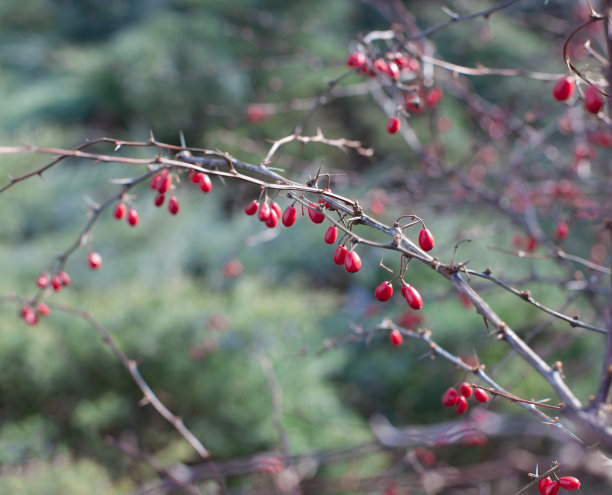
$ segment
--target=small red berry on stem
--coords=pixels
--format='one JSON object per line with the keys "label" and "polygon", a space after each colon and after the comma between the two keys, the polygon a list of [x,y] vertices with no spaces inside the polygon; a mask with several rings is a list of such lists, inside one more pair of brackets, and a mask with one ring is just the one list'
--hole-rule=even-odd
{"label": "small red berry on stem", "polygon": [[348,250],[345,246],[339,245],[336,249],[333,256],[333,260],[335,264],[339,265],[343,265],[345,262],[346,256],[348,252]]}
{"label": "small red berry on stem", "polygon": [[61,279],[58,275],[54,275],[51,279],[51,284],[54,291],[60,291],[63,285]]}
{"label": "small red berry on stem", "polygon": [[31,306],[24,306],[21,310],[21,315],[25,322],[29,325],[36,325],[38,322],[38,318],[34,310]]}
{"label": "small red berry on stem", "polygon": [[164,203],[165,199],[165,194],[163,193],[158,193],[155,198],[154,201],[154,205],[157,207],[159,207]]}
{"label": "small red berry on stem", "polygon": [[457,392],[454,388],[448,388],[441,398],[442,404],[447,407],[451,407],[455,405],[459,399],[459,396]]}
{"label": "small red berry on stem", "polygon": [[458,414],[463,414],[467,411],[468,407],[468,404],[466,398],[462,396],[460,396],[457,401],[456,405],[456,409]]}
{"label": "small red berry on stem", "polygon": [[569,228],[568,224],[564,221],[560,220],[557,225],[556,230],[556,237],[558,240],[562,240],[568,237],[569,233]]}
{"label": "small red berry on stem", "polygon": [[468,383],[464,381],[459,386],[459,393],[464,397],[469,398],[472,394],[472,388]]}
{"label": "small red berry on stem", "polygon": [[272,202],[270,206],[272,210],[274,210],[275,211],[277,215],[277,219],[280,219],[282,216],[282,211],[278,203],[274,202]]}
{"label": "small red berry on stem", "polygon": [[488,401],[489,400],[489,396],[487,392],[480,388],[475,388],[473,392],[474,392],[474,398],[479,402],[483,403]]}
{"label": "small red berry on stem", "polygon": [[270,215],[271,209],[268,203],[264,203],[259,207],[258,217],[260,221],[265,222],[268,218]]}
{"label": "small red berry on stem", "polygon": [[401,346],[403,342],[403,337],[401,333],[398,329],[393,329],[390,333],[389,335],[391,344],[394,346]]}
{"label": "small red berry on stem", "polygon": [[435,241],[433,235],[429,229],[423,228],[420,232],[418,238],[419,246],[425,251],[430,251],[434,246]]}
{"label": "small red berry on stem", "polygon": [[362,262],[359,256],[356,252],[351,250],[347,252],[344,261],[344,265],[346,270],[350,273],[354,273],[359,271],[361,267]]}
{"label": "small red berry on stem", "polygon": [[575,86],[575,82],[573,77],[569,76],[565,76],[557,80],[555,84],[552,89],[552,93],[554,98],[559,101],[565,101],[569,99],[572,95],[574,91]]}
{"label": "small red berry on stem", "polygon": [[389,119],[387,125],[387,132],[391,134],[394,134],[398,132],[401,126],[400,119],[399,121],[398,117],[394,116]]}
{"label": "small red berry on stem", "polygon": [[48,274],[46,273],[41,273],[38,277],[36,283],[38,287],[43,289],[47,287],[48,286],[50,282],[50,278]]}
{"label": "small red berry on stem", "polygon": [[137,211],[133,208],[128,211],[127,218],[128,223],[132,226],[136,226],[139,222],[139,215]]}
{"label": "small red berry on stem", "polygon": [[553,483],[553,482],[550,477],[546,477],[539,480],[538,485],[538,490],[541,495],[545,495],[546,493],[546,488],[547,488],[549,484]]}
{"label": "small red berry on stem", "polygon": [[600,91],[593,85],[589,85],[584,95],[584,105],[587,111],[593,114],[597,114],[602,108],[604,103],[603,98]]}
{"label": "small red berry on stem", "polygon": [[283,213],[282,218],[282,222],[285,227],[291,227],[295,222],[297,217],[297,213],[296,209],[292,206],[288,206]]}
{"label": "small red berry on stem", "polygon": [[556,481],[551,480],[546,486],[544,490],[545,495],[556,495],[559,491],[560,486],[558,482]]}
{"label": "small red berry on stem", "polygon": [[37,312],[42,316],[49,316],[51,311],[49,307],[46,303],[40,301],[37,305]]}
{"label": "small red berry on stem", "polygon": [[157,189],[159,193],[163,193],[167,192],[170,188],[172,183],[172,179],[170,175],[168,175],[164,177],[159,181]]}
{"label": "small red berry on stem", "polygon": [[244,209],[245,214],[250,216],[254,215],[257,211],[259,207],[259,204],[257,200],[253,200],[252,202],[247,205]]}
{"label": "small red berry on stem", "polygon": [[346,66],[354,68],[361,68],[366,62],[366,55],[362,52],[355,51],[349,54],[346,61]]}
{"label": "small red berry on stem", "polygon": [[383,302],[388,300],[392,297],[393,293],[393,287],[390,281],[385,281],[378,285],[375,291],[375,296],[379,301]]}
{"label": "small red berry on stem", "polygon": [[308,214],[312,222],[318,224],[322,223],[325,219],[325,215],[320,211],[319,211],[317,207],[314,203],[310,203],[310,204],[308,208]]}
{"label": "small red berry on stem", "polygon": [[443,90],[440,88],[433,88],[427,92],[425,102],[427,107],[431,108],[436,106],[441,100],[443,96]]}
{"label": "small red berry on stem", "polygon": [[558,482],[560,486],[566,490],[571,491],[577,491],[580,487],[580,481],[575,477],[569,476],[565,476],[560,478]]}
{"label": "small red berry on stem", "polygon": [[88,262],[91,269],[97,269],[101,267],[103,263],[102,257],[97,252],[93,251],[89,253],[88,258]]}
{"label": "small red berry on stem", "polygon": [[202,174],[202,175],[199,182],[201,191],[205,193],[207,193],[211,191],[212,187],[212,182],[210,178],[207,174]]}
{"label": "small red berry on stem", "polygon": [[63,286],[69,286],[71,282],[71,278],[70,277],[66,271],[61,271],[57,273],[57,276]]}
{"label": "small red berry on stem", "polygon": [[338,229],[334,226],[330,226],[326,231],[324,237],[324,241],[328,244],[334,244],[336,241],[338,234]]}
{"label": "small red berry on stem", "polygon": [[179,203],[176,197],[172,196],[169,200],[168,207],[169,212],[173,215],[176,215],[179,211]]}
{"label": "small red berry on stem", "polygon": [[127,210],[126,205],[122,203],[118,203],[115,208],[113,212],[113,217],[118,220],[122,219],[125,215]]}
{"label": "small red berry on stem", "polygon": [[278,211],[274,208],[270,208],[270,213],[268,217],[265,222],[266,226],[270,228],[275,228],[278,223],[279,218],[277,212]]}
{"label": "small red berry on stem", "polygon": [[403,293],[406,300],[409,306],[413,309],[417,310],[421,308],[423,304],[422,298],[420,294],[412,285],[406,284],[403,289]]}

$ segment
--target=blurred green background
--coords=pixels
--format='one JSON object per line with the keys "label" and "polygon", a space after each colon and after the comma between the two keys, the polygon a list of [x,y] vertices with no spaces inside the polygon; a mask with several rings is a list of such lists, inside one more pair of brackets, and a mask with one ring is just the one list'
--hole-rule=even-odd
{"label": "blurred green background", "polygon": [[[427,349],[418,343],[392,349],[385,334],[318,354],[325,340],[350,335],[353,324],[367,329],[386,316],[405,321],[411,313],[398,297],[383,305],[373,298],[374,287],[389,276],[379,265],[381,252],[360,247],[364,268],[353,276],[331,263],[333,248],[321,242],[325,228],[300,217],[295,227],[271,232],[241,209],[259,194],[255,188],[214,180],[213,191],[205,197],[185,182],[177,190],[182,209],[176,218],[152,206],[153,194],[144,185],[133,192],[141,223],[134,229],[106,214],[96,224],[89,244],[73,255],[66,266],[74,284],[45,300],[85,309],[109,330],[122,350],[140,363],[140,371],[153,389],[219,459],[279,449],[271,398],[260,364],[262,355],[271,360],[283,394],[283,420],[292,453],[351,447],[373,439],[366,422],[374,413],[383,413],[396,425],[431,423],[454,417],[438,403],[441,393],[464,377],[442,360],[421,359]],[[24,143],[68,148],[101,136],[146,141],[150,128],[158,140],[178,144],[181,130],[189,145],[227,151],[240,160],[258,164],[268,150],[269,141],[290,134],[309,106],[329,79],[344,74],[344,57],[357,34],[389,27],[389,17],[370,2],[336,1],[94,0],[3,0],[0,5],[0,144]],[[139,407],[139,390],[93,329],[83,321],[58,310],[35,326],[26,326],[18,316],[19,305],[4,300],[0,308],[0,454],[2,493],[46,494],[127,493],[156,473],[105,444],[105,438],[127,439],[165,463],[197,462],[197,456],[180,436],[149,407]],[[448,262],[455,242],[469,236],[474,242],[460,246],[457,259],[471,259],[471,268],[495,267],[495,274],[516,281],[536,270],[549,278],[528,287],[541,301],[559,309],[568,294],[547,282],[567,275],[550,261],[517,260],[489,247],[509,247],[518,229],[500,214],[451,201],[453,185],[439,179],[428,193],[405,187],[423,176],[423,166],[400,139],[385,132],[387,117],[367,95],[337,99],[317,112],[305,135],[321,127],[327,136],[357,139],[376,150],[372,159],[321,145],[289,146],[273,164],[294,180],[305,181],[322,165],[325,172],[344,173],[334,183],[334,190],[358,199],[368,212],[378,200],[386,206],[377,215],[388,224],[401,214],[414,213],[424,218],[436,236],[435,255]],[[16,185],[1,195],[0,294],[33,295],[37,274],[52,267],[54,257],[74,241],[87,221],[87,197],[100,202],[118,191],[108,180],[138,174],[125,166],[70,160],[39,177]],[[442,55],[456,62],[563,72],[558,38],[539,34],[527,7],[514,20],[500,14],[489,24],[481,20],[457,25],[432,37]],[[446,282],[428,269],[413,263],[407,276],[425,298],[421,325],[432,329],[438,342],[460,356],[476,355],[491,368],[508,350],[488,336],[479,316],[464,307]],[[552,322],[533,343],[548,360],[563,359],[569,381],[583,401],[596,389],[597,359],[602,337]],[[549,84],[516,78],[484,78],[471,81],[474,91],[522,116],[529,111],[537,115],[536,126],[548,126],[565,111],[549,104]],[[439,112],[454,123],[444,138],[449,157],[460,159],[471,153],[470,143],[487,139],[452,96],[446,96]],[[548,318],[514,297],[485,285],[491,306],[522,335]],[[553,392],[515,356],[505,361],[495,377],[520,396],[547,397]],[[586,257],[597,238],[593,223],[586,221],[574,228],[565,248]],[[2,156],[1,175],[19,175],[45,164],[44,156]],[[393,456],[370,456],[345,465],[338,473],[373,474],[392,464]],[[408,2],[423,27],[444,19],[437,2]],[[520,438],[474,451],[471,460],[487,459],[520,444]],[[577,299],[568,310],[600,325],[599,317]],[[431,143],[428,118],[414,118],[413,125],[426,145]],[[90,272],[85,259],[90,248],[105,258],[102,270]],[[549,145],[562,157],[572,147],[552,131]],[[504,150],[513,143],[500,141],[492,173],[507,166]],[[248,119],[248,108],[264,103],[271,114],[260,120]],[[222,268],[231,260],[241,260],[245,272],[229,278]],[[531,151],[544,177],[551,160],[540,161],[542,148]],[[458,452],[439,450],[438,457],[456,463]],[[559,6],[553,1],[546,14],[560,22]],[[397,270],[398,258],[387,254],[384,263]],[[553,216],[542,224],[551,233],[555,221]],[[499,402],[495,409],[517,411]],[[360,83],[354,75],[344,85]],[[471,10],[483,5],[466,1]]]}

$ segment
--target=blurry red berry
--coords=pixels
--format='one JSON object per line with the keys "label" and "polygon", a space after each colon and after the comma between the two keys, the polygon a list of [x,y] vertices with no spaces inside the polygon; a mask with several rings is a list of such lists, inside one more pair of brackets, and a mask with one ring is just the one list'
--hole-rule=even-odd
{"label": "blurry red berry", "polygon": [[270,208],[270,213],[268,217],[265,222],[265,223],[269,228],[273,228],[277,226],[279,218],[277,212],[277,210],[273,208]]}
{"label": "blurry red berry", "polygon": [[179,203],[176,197],[172,196],[173,197],[169,198],[168,207],[169,212],[173,215],[176,215],[179,211]]}
{"label": "blurry red berry", "polygon": [[39,288],[45,288],[49,285],[50,281],[50,279],[49,274],[45,273],[41,273],[38,277],[36,283]]}
{"label": "blurry red berry", "polygon": [[457,392],[454,388],[448,388],[441,398],[442,404],[447,407],[451,407],[455,405],[459,399],[459,396]]}
{"label": "blurry red berry", "polygon": [[557,225],[556,230],[556,237],[558,240],[562,240],[566,238],[569,234],[569,228],[568,224],[564,221],[560,220]]}
{"label": "blurry red berry", "polygon": [[37,305],[37,311],[40,315],[45,316],[49,316],[51,311],[50,310],[49,306],[45,303],[40,301]]}
{"label": "blurry red berry", "polygon": [[151,179],[150,184],[150,188],[154,190],[157,190],[159,187],[160,182],[162,181],[162,177],[158,174],[155,174]]}
{"label": "blurry red berry", "polygon": [[346,256],[348,252],[348,250],[345,246],[339,245],[336,249],[333,256],[333,260],[335,264],[339,265],[343,265],[345,262]]}
{"label": "blurry red berry", "polygon": [[259,207],[259,204],[257,200],[253,200],[252,202],[247,205],[244,209],[245,214],[250,216],[254,215],[257,211]]}
{"label": "blurry red berry", "polygon": [[362,262],[359,256],[356,252],[351,250],[351,251],[347,252],[344,262],[345,269],[350,273],[354,273],[359,271],[361,267]]}
{"label": "blurry red berry", "polygon": [[203,173],[194,171],[195,170],[191,170],[189,173],[189,177],[192,183],[197,184],[199,184],[200,183],[203,176]]}
{"label": "blurry red berry", "polygon": [[575,81],[573,77],[569,76],[565,76],[557,80],[555,84],[552,89],[552,93],[554,98],[559,101],[564,101],[570,98],[574,91],[575,85]]}
{"label": "blurry red berry", "polygon": [[525,247],[526,251],[531,252],[533,252],[538,246],[538,241],[530,235],[527,239]]}
{"label": "blurry red berry", "polygon": [[88,258],[88,262],[91,269],[97,269],[101,267],[103,263],[102,257],[101,257],[97,252],[93,251],[89,253]]}
{"label": "blurry red berry", "polygon": [[374,69],[382,73],[388,73],[388,67],[387,63],[384,59],[380,58],[377,58],[373,63]]}
{"label": "blurry red berry", "polygon": [[388,281],[385,281],[378,285],[375,291],[375,296],[379,301],[383,302],[388,300],[392,297],[393,293],[393,288],[392,283]]}
{"label": "blurry red berry", "polygon": [[398,132],[400,128],[401,124],[399,119],[395,116],[390,118],[387,124],[387,132],[391,134],[394,134]]}
{"label": "blurry red berry", "polygon": [[593,85],[589,85],[584,95],[584,105],[587,111],[593,114],[597,114],[602,108],[604,103],[602,95],[600,91]]}
{"label": "blurry red berry", "polygon": [[425,99],[425,103],[427,107],[431,108],[436,106],[441,100],[443,96],[443,90],[440,88],[433,88],[428,91]]}
{"label": "blurry red berry", "polygon": [[288,206],[283,213],[282,218],[282,222],[285,227],[289,227],[293,225],[295,222],[297,217],[297,213],[296,209],[292,206]]}
{"label": "blurry red berry", "polygon": [[271,209],[268,203],[264,203],[259,207],[258,217],[260,221],[265,222],[268,218],[270,215]]}
{"label": "blurry red berry", "polygon": [[127,219],[128,223],[132,226],[136,226],[139,222],[139,215],[137,211],[132,208],[128,211],[127,215]]}
{"label": "blurry red berry", "polygon": [[489,400],[489,396],[487,392],[482,389],[478,388],[475,388],[473,392],[474,392],[474,398],[479,402],[483,403],[488,401]]}
{"label": "blurry red berry", "polygon": [[387,69],[386,73],[392,78],[395,79],[399,79],[400,74],[400,70],[398,66],[395,62],[388,62],[387,65]]}
{"label": "blurry red berry", "polygon": [[126,205],[122,203],[118,203],[115,208],[113,212],[113,217],[118,220],[122,219],[125,215],[127,210]]}
{"label": "blurry red berry", "polygon": [[282,211],[278,203],[274,202],[272,202],[270,206],[272,210],[274,210],[275,211],[277,215],[277,219],[280,219],[282,216]]}
{"label": "blurry red berry", "polygon": [[61,271],[57,273],[57,276],[63,286],[69,286],[71,282],[71,278],[70,277],[66,271]]}
{"label": "blurry red berry", "polygon": [[464,397],[469,398],[472,394],[472,388],[467,382],[463,382],[459,385],[458,390],[459,388],[459,393]]}
{"label": "blurry red berry", "polygon": [[424,228],[420,232],[418,238],[419,246],[425,251],[430,251],[434,246],[434,237],[429,229]]}
{"label": "blurry red berry", "polygon": [[328,244],[334,244],[336,241],[338,234],[338,229],[334,226],[330,226],[326,231],[324,237],[324,241]]}
{"label": "blurry red berry", "polygon": [[565,476],[560,478],[558,482],[560,486],[566,490],[571,491],[575,491],[579,489],[580,487],[580,482],[577,478],[570,476]]}
{"label": "blurry red berry", "polygon": [[167,192],[170,188],[172,183],[172,179],[170,175],[166,175],[168,176],[163,177],[159,182],[157,189],[159,193],[163,193]]}
{"label": "blurry red berry", "polygon": [[164,203],[165,199],[165,194],[163,193],[158,193],[154,199],[154,205],[157,207],[159,207]]}
{"label": "blurry red berry", "polygon": [[401,346],[403,342],[403,337],[401,333],[398,329],[393,329],[390,333],[389,335],[390,341],[393,346]]}
{"label": "blurry red berry", "polygon": [[202,174],[202,176],[199,182],[201,191],[205,193],[207,193],[211,191],[212,187],[212,182],[210,178],[207,174]]}
{"label": "blurry red berry", "polygon": [[29,325],[34,325],[38,323],[38,318],[35,311],[34,310],[31,306],[24,306],[21,310],[21,315],[24,321]]}
{"label": "blurry red berry", "polygon": [[366,57],[364,53],[356,51],[349,54],[346,61],[346,66],[354,68],[361,68],[366,62]]}
{"label": "blurry red berry", "polygon": [[51,284],[54,291],[60,291],[63,285],[61,280],[59,276],[58,275],[54,275],[51,279]]}
{"label": "blurry red berry", "polygon": [[413,309],[417,310],[421,308],[423,304],[422,298],[420,294],[413,286],[406,284],[403,293],[406,300],[409,306]]}
{"label": "blurry red berry", "polygon": [[321,212],[319,211],[317,207],[314,203],[310,203],[310,205],[308,208],[308,214],[312,222],[318,224],[322,223],[325,219],[325,215]]}
{"label": "blurry red berry", "polygon": [[467,411],[468,407],[468,404],[466,398],[462,396],[460,396],[456,404],[456,409],[458,414],[463,414]]}

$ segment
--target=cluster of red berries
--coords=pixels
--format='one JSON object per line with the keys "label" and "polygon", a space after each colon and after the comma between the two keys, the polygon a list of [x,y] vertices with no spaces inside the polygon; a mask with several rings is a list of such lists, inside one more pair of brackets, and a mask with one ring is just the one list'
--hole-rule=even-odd
{"label": "cluster of red berries", "polygon": [[580,482],[577,478],[570,476],[565,476],[556,481],[552,480],[550,477],[542,478],[538,483],[538,490],[540,494],[545,495],[556,495],[561,487],[568,491],[577,491],[580,487]]}
{"label": "cluster of red berries", "polygon": [[37,303],[36,308],[35,308],[28,304],[23,306],[20,311],[20,315],[27,325],[36,325],[39,320],[39,316],[45,317],[50,315],[51,310],[47,304],[41,301]]}
{"label": "cluster of red berries", "polygon": [[[602,93],[596,86],[590,84],[584,93],[583,102],[585,108],[589,113],[598,114],[604,105],[604,101]],[[559,101],[566,101],[573,95],[575,88],[575,81],[573,76],[565,76],[557,80],[552,89],[552,93],[554,98]]]}
{"label": "cluster of red berries", "polygon": [[39,288],[44,289],[50,286],[55,292],[59,292],[62,288],[62,287],[70,285],[71,281],[70,277],[66,272],[62,270],[51,276],[47,273],[41,273],[38,277],[36,283]]}
{"label": "cluster of red berries", "polygon": [[297,217],[297,212],[293,206],[288,207],[283,213],[278,203],[274,202],[269,203],[266,201],[261,204],[256,200],[254,200],[246,206],[244,210],[246,214],[250,216],[258,214],[258,218],[261,222],[265,223],[267,227],[272,228],[277,227],[280,218],[284,225],[288,227],[294,224]]}
{"label": "cluster of red berries", "polygon": [[113,216],[116,220],[120,220],[127,216],[127,221],[130,226],[136,226],[139,222],[139,215],[137,211],[133,208],[128,209],[124,203],[118,203],[113,211]]}
{"label": "cluster of red berries", "polygon": [[463,414],[467,411],[468,407],[467,399],[473,394],[475,399],[479,402],[483,403],[489,401],[489,396],[487,392],[480,388],[474,388],[466,382],[462,382],[459,386],[457,390],[451,387],[443,395],[441,399],[443,405],[447,407],[455,406],[458,414]]}

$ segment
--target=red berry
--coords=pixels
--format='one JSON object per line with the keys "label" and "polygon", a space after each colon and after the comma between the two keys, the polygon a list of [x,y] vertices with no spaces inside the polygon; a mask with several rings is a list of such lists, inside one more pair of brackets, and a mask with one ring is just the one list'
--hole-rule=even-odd
{"label": "red berry", "polygon": [[45,288],[49,285],[50,281],[50,276],[46,273],[41,273],[38,277],[36,283],[39,288]]}
{"label": "red berry", "polygon": [[270,208],[270,213],[268,217],[265,222],[267,226],[267,227],[272,228],[276,227],[279,218],[276,209],[272,208]]}
{"label": "red berry", "polygon": [[63,285],[61,279],[58,275],[54,275],[51,279],[51,284],[54,291],[60,291]]}
{"label": "red berry", "polygon": [[118,203],[115,208],[113,212],[113,217],[118,220],[122,219],[125,215],[127,210],[126,205],[122,203]]}
{"label": "red berry", "polygon": [[172,183],[172,176],[168,175],[164,177],[159,181],[157,189],[159,193],[163,193],[167,192],[170,188]]}
{"label": "red berry", "polygon": [[212,187],[212,182],[210,178],[207,174],[202,174],[202,177],[201,177],[199,182],[201,191],[205,193],[207,193],[211,191]]}
{"label": "red berry", "polygon": [[159,187],[162,178],[160,175],[156,174],[151,178],[150,184],[150,188],[154,190],[157,190]]}
{"label": "red berry", "polygon": [[466,382],[462,382],[459,386],[459,393],[464,397],[468,398],[471,396],[472,392],[472,387]]}
{"label": "red berry", "polygon": [[391,78],[395,79],[399,79],[400,74],[400,70],[398,66],[395,62],[392,61],[387,63],[387,73]]}
{"label": "red berry", "polygon": [[547,488],[549,484],[553,483],[553,482],[550,477],[546,477],[539,480],[538,485],[538,490],[541,495],[545,495],[546,493],[546,488]]}
{"label": "red berry", "polygon": [[474,398],[479,402],[483,403],[488,401],[489,400],[489,396],[487,392],[482,389],[478,388],[474,388]]}
{"label": "red berry", "polygon": [[529,252],[533,252],[538,246],[538,242],[536,239],[531,236],[530,235],[527,239],[525,249]]}
{"label": "red berry", "polygon": [[397,133],[400,128],[401,124],[399,120],[396,116],[390,118],[387,124],[387,132],[391,134],[393,134]]}
{"label": "red berry", "polygon": [[459,399],[459,396],[457,392],[454,388],[450,388],[446,390],[441,399],[443,405],[447,407],[451,407],[456,404]]}
{"label": "red berry", "polygon": [[401,333],[398,329],[393,329],[390,333],[389,335],[391,344],[394,346],[401,346],[403,342],[403,337]]}
{"label": "red berry", "polygon": [[545,495],[557,495],[560,486],[558,482],[554,481],[550,480],[552,481],[545,487]]}
{"label": "red berry", "polygon": [[422,298],[420,294],[413,286],[406,284],[403,293],[406,300],[409,306],[413,309],[417,310],[421,308],[423,304]]}
{"label": "red berry", "polygon": [[66,271],[61,271],[57,273],[57,275],[61,282],[63,286],[69,286],[71,282],[71,278],[70,277]]}
{"label": "red berry", "polygon": [[383,302],[388,300],[392,297],[393,293],[393,287],[390,281],[385,281],[378,285],[375,291],[375,296],[379,301]]}
{"label": "red berry", "polygon": [[562,240],[566,238],[569,234],[569,228],[568,224],[564,221],[560,220],[557,225],[556,230],[556,237],[558,240]]}
{"label": "red berry", "polygon": [[354,273],[360,270],[362,262],[359,256],[356,252],[351,250],[347,252],[344,262],[345,269],[350,273]]}
{"label": "red berry", "polygon": [[282,218],[282,222],[284,226],[288,227],[292,226],[295,222],[296,221],[297,213],[296,209],[292,206],[288,206],[283,213]]}
{"label": "red berry", "polygon": [[565,476],[560,478],[558,482],[560,486],[566,490],[571,491],[575,491],[579,489],[580,487],[580,482],[577,478],[570,476]]}
{"label": "red berry", "polygon": [[429,229],[424,228],[420,232],[418,238],[419,246],[425,251],[430,251],[434,246],[434,237]]}
{"label": "red berry", "polygon": [[432,88],[427,94],[425,99],[425,103],[427,107],[431,108],[436,106],[441,100],[443,96],[443,90],[440,88]]}
{"label": "red berry", "polygon": [[270,206],[272,210],[274,210],[277,214],[277,219],[280,219],[282,216],[282,211],[278,203],[274,202],[272,202]]}
{"label": "red berry", "polygon": [[135,209],[131,208],[128,212],[127,216],[127,220],[130,225],[132,226],[136,226],[139,222],[139,215],[137,211]]}
{"label": "red berry", "polygon": [[192,170],[189,173],[189,177],[192,183],[197,184],[199,184],[200,183],[203,176],[203,173],[199,172],[194,172],[196,171]]}
{"label": "red berry", "polygon": [[38,323],[38,318],[33,308],[29,306],[24,306],[21,310],[21,315],[25,322],[29,325],[34,325]]}
{"label": "red berry", "polygon": [[179,203],[176,197],[172,196],[169,200],[168,207],[169,212],[173,215],[176,215],[179,211]]}
{"label": "red berry", "polygon": [[97,269],[101,267],[103,263],[102,257],[101,257],[97,252],[93,251],[89,253],[88,258],[88,262],[91,269]]}
{"label": "red berry", "polygon": [[254,215],[257,211],[259,207],[259,204],[257,200],[253,200],[252,202],[247,205],[244,209],[245,214],[250,216]]}
{"label": "red berry", "polygon": [[380,58],[378,58],[373,62],[374,69],[382,73],[388,73],[388,67],[387,63],[384,59]]}
{"label": "red berry", "polygon": [[585,92],[584,97],[584,104],[587,111],[593,114],[596,114],[600,111],[604,104],[602,96],[599,90],[594,86],[590,85]]}
{"label": "red berry", "polygon": [[456,409],[458,414],[463,414],[467,411],[468,407],[468,405],[467,401],[465,397],[461,396],[462,397],[459,397],[457,402],[456,405]]}
{"label": "red berry", "polygon": [[570,76],[566,76],[557,80],[555,84],[552,89],[552,93],[554,98],[559,101],[564,101],[570,98],[574,92],[575,84],[574,78]]}
{"label": "red berry", "polygon": [[335,264],[339,265],[343,265],[345,262],[346,256],[348,252],[348,250],[345,246],[339,245],[336,249],[333,256],[333,260]]}
{"label": "red berry", "polygon": [[346,61],[346,66],[354,68],[359,68],[363,66],[366,62],[366,57],[364,53],[355,51],[349,54]]}
{"label": "red berry", "polygon": [[268,218],[270,215],[271,209],[268,203],[264,203],[259,207],[258,217],[260,221],[265,222]]}
{"label": "red berry", "polygon": [[334,226],[330,226],[326,231],[324,237],[324,241],[328,244],[334,244],[336,241],[338,234],[338,229]]}
{"label": "red berry", "polygon": [[164,203],[165,199],[165,194],[163,193],[158,193],[155,198],[154,201],[155,206],[158,207],[159,207]]}
{"label": "red berry", "polygon": [[310,218],[312,222],[318,224],[322,223],[325,219],[325,215],[317,209],[317,207],[314,203],[310,203],[310,205],[308,209],[308,213]]}
{"label": "red berry", "polygon": [[40,301],[37,305],[37,310],[40,315],[45,316],[49,316],[50,312],[51,312],[49,306],[45,303]]}

